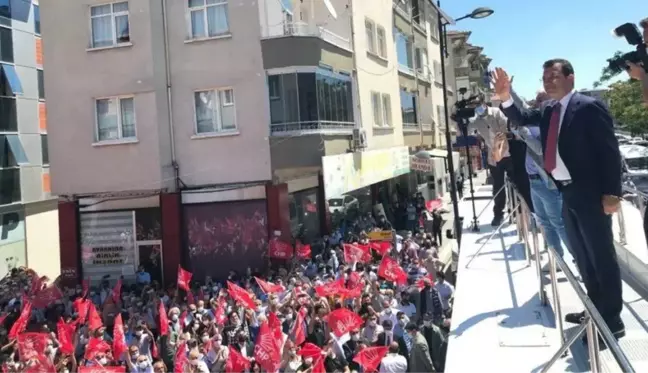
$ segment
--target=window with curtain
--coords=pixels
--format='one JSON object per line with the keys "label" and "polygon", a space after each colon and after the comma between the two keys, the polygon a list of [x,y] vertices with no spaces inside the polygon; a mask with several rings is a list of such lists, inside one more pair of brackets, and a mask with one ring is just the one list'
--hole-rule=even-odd
{"label": "window with curtain", "polygon": [[382,94],[382,110],[383,122],[385,126],[389,126],[391,127],[393,125],[392,120],[391,99],[390,95],[388,94]]}
{"label": "window with curtain", "polygon": [[116,2],[118,3],[107,4],[90,7],[90,11],[92,35],[91,47],[98,48],[113,46],[130,42],[129,17],[129,13],[128,2]]}
{"label": "window with curtain", "polygon": [[190,32],[191,38],[195,39],[222,36],[230,33],[228,10],[228,4],[227,0],[188,0],[188,8],[190,23]]}
{"label": "window with curtain", "polygon": [[196,133],[200,134],[224,132],[234,132],[236,128],[235,107],[234,94],[232,89],[229,88],[225,89],[212,90],[195,92],[194,96],[195,102],[196,126]]}
{"label": "window with curtain", "polygon": [[414,93],[409,92],[401,90],[400,93],[402,120],[403,124],[417,124],[417,120],[415,100],[416,98]]}
{"label": "window with curtain", "polygon": [[408,36],[407,36],[401,32],[396,28],[394,28],[394,32],[396,37],[396,42],[397,60],[400,65],[405,67],[412,68],[413,66],[412,62],[411,49],[411,42]]}
{"label": "window with curtain", "polygon": [[375,35],[375,30],[374,23],[370,20],[366,19],[365,22],[366,33],[367,45],[367,50],[372,53],[376,53],[376,45],[375,38],[374,33]]}
{"label": "window with curtain", "polygon": [[136,127],[134,107],[134,97],[115,97],[111,98],[96,99],[96,116],[97,126],[96,139],[98,142],[124,139],[132,139],[136,138]]}
{"label": "window with curtain", "polygon": [[375,126],[382,126],[383,124],[383,114],[381,106],[381,97],[380,93],[376,92],[371,92],[371,96],[373,115],[373,122]]}
{"label": "window with curtain", "polygon": [[387,58],[386,44],[386,40],[385,29],[381,26],[377,26],[376,29],[376,35],[377,51],[378,55],[382,57]]}

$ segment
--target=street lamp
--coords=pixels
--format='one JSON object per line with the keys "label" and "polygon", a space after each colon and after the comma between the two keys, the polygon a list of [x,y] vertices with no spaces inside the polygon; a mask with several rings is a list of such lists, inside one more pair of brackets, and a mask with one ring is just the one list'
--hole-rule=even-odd
{"label": "street lamp", "polygon": [[[438,13],[438,32],[440,36],[440,52],[442,79],[442,83],[444,106],[445,133],[447,152],[448,166],[451,179],[451,199],[452,199],[455,221],[455,231],[457,236],[459,246],[461,242],[461,235],[462,229],[459,214],[456,185],[456,177],[454,167],[454,163],[452,155],[452,143],[450,131],[447,93],[447,86],[445,66],[445,49],[446,37],[445,24],[442,18],[440,1],[437,1]],[[483,7],[479,7],[468,14],[455,20],[455,22],[468,18],[475,19],[479,19],[487,17],[494,13],[492,9]]]}

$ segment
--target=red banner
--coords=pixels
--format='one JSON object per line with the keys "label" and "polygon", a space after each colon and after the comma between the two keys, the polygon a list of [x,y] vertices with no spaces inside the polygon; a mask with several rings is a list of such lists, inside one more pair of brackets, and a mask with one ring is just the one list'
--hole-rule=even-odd
{"label": "red banner", "polygon": [[99,366],[79,366],[78,369],[79,373],[125,373],[125,367],[123,366],[107,366],[103,367]]}
{"label": "red banner", "polygon": [[283,286],[264,281],[258,278],[259,277],[254,277],[257,283],[261,289],[265,294],[282,293],[286,290]]}
{"label": "red banner", "polygon": [[229,294],[235,301],[240,303],[246,307],[252,309],[256,309],[256,305],[251,296],[246,290],[235,284],[229,281],[228,280],[227,285]]}
{"label": "red banner", "polygon": [[59,288],[54,285],[52,285],[40,291],[34,296],[32,303],[35,308],[40,309],[45,308],[50,305],[54,304],[55,301],[62,299],[63,295]]}
{"label": "red banner", "polygon": [[381,361],[385,356],[389,350],[389,346],[382,346],[378,347],[368,347],[364,349],[357,353],[353,360],[355,362],[362,366],[364,372],[372,372],[376,371]]}
{"label": "red banner", "polygon": [[364,321],[360,316],[346,308],[342,308],[335,310],[328,315],[328,324],[331,331],[335,336],[339,338],[345,334],[353,330],[359,329],[363,325]]}
{"label": "red banner", "polygon": [[254,357],[256,362],[260,365],[262,369],[268,372],[277,372],[281,358],[281,351],[278,351],[277,346],[273,332],[270,327],[268,321],[265,321],[260,327],[254,350]]}
{"label": "red banner", "polygon": [[380,264],[378,271],[378,275],[390,281],[394,282],[398,284],[406,284],[408,278],[407,274],[400,266],[396,260],[388,256],[384,256]]}
{"label": "red banner", "polygon": [[291,244],[283,242],[276,238],[274,238],[269,241],[268,246],[268,256],[272,258],[283,259],[291,259],[293,256],[293,248]]}
{"label": "red banner", "polygon": [[162,301],[160,301],[158,309],[159,317],[159,327],[160,335],[163,336],[168,334],[169,332],[169,323],[166,311],[164,305]]}
{"label": "red banner", "polygon": [[311,249],[311,245],[305,245],[298,241],[297,240],[296,247],[296,255],[298,259],[303,260],[307,260],[311,258],[312,254]]}
{"label": "red banner", "polygon": [[192,273],[183,269],[181,266],[178,266],[177,284],[178,288],[182,289],[186,291],[190,291],[190,282],[192,277]]}
{"label": "red banner", "polygon": [[[122,320],[122,315],[120,312],[115,318],[114,322],[113,335],[114,335],[113,342],[113,352],[115,360],[121,359],[122,354],[127,352],[128,348],[125,337],[123,321]],[[154,340],[152,343],[155,344]]]}
{"label": "red banner", "polygon": [[388,241],[371,241],[369,245],[373,250],[374,250],[381,256],[388,254],[392,247],[392,243]]}
{"label": "red banner", "polygon": [[365,263],[371,260],[371,258],[368,246],[364,245],[343,244],[344,254],[344,259],[347,264],[350,264],[358,262]]}
{"label": "red banner", "polygon": [[31,316],[32,305],[30,301],[25,301],[23,297],[24,304],[23,302],[23,307],[19,317],[16,321],[12,326],[9,332],[8,336],[9,340],[17,338],[19,334],[25,330]]}
{"label": "red banner", "polygon": [[73,342],[75,330],[75,325],[65,323],[61,317],[57,324],[57,337],[60,344],[59,348],[62,354],[74,354],[74,349]]}
{"label": "red banner", "polygon": [[21,361],[27,361],[36,358],[44,353],[49,335],[45,333],[23,333],[18,336],[17,341],[18,349]]}
{"label": "red banner", "polygon": [[225,372],[243,372],[248,370],[251,364],[250,360],[239,353],[236,349],[229,345],[229,355],[228,360],[226,364]]}

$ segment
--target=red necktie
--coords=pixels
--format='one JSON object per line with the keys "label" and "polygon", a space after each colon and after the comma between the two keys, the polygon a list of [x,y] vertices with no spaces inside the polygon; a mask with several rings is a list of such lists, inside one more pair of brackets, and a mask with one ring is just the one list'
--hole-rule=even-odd
{"label": "red necktie", "polygon": [[557,148],[559,131],[560,125],[560,119],[561,107],[560,103],[556,103],[553,108],[548,131],[545,151],[544,156],[544,167],[547,172],[551,173],[556,167]]}

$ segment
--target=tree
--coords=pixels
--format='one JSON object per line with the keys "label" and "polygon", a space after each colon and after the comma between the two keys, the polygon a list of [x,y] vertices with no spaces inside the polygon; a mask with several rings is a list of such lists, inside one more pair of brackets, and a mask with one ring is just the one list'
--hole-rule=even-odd
{"label": "tree", "polygon": [[618,82],[611,85],[604,96],[610,101],[609,110],[618,123],[634,135],[638,135],[648,133],[648,109],[643,105],[641,83],[635,80],[627,80],[629,81]]}
{"label": "tree", "polygon": [[[603,84],[604,83],[612,79],[616,74],[609,68],[609,63],[607,66],[603,67],[599,80],[593,83],[593,88],[597,88]],[[608,62],[623,55],[623,52],[619,51],[617,51],[611,58],[607,60]]]}

